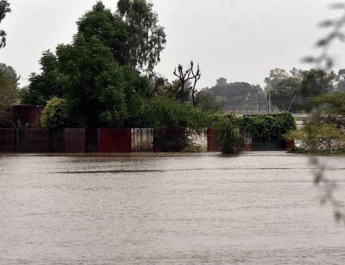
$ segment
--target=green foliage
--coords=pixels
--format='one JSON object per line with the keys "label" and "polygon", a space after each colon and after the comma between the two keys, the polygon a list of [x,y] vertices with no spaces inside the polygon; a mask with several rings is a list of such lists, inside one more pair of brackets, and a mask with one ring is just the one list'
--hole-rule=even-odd
{"label": "green foliage", "polygon": [[[301,91],[300,89],[301,96],[305,99],[309,99],[312,97],[321,96],[319,95],[330,93],[334,91],[334,83],[338,77],[332,72],[328,73],[323,70],[319,69],[312,69],[308,71],[303,71],[301,86]],[[319,104],[315,102],[309,101],[304,105],[304,109],[308,112],[314,108],[318,108]]]}
{"label": "green foliage", "polygon": [[129,36],[126,25],[118,15],[112,14],[111,10],[106,8],[105,7],[102,2],[98,1],[91,10],[87,12],[76,22],[78,27],[78,33],[82,34],[87,42],[91,41],[92,37],[97,37],[102,43],[110,49],[112,53],[114,58],[119,64],[124,65],[129,65],[124,52],[125,45],[128,41]]}
{"label": "green foliage", "polygon": [[40,62],[42,73],[38,75],[32,74],[29,87],[21,92],[22,103],[45,105],[46,101],[52,97],[56,96],[67,100],[68,113],[76,120],[82,120],[85,127],[113,127],[132,126],[140,123],[142,117],[139,113],[144,100],[150,88],[150,83],[147,77],[142,77],[137,69],[142,69],[146,66],[150,71],[159,60],[159,53],[164,48],[165,36],[163,29],[157,25],[158,17],[152,10],[152,5],[143,0],[128,1],[129,6],[123,6],[119,3],[122,9],[113,15],[100,1],[77,22],[79,32],[74,36],[72,44],[66,45],[58,45],[55,55],[49,51],[45,52]]}
{"label": "green foliage", "polygon": [[296,124],[294,119],[290,112],[284,112],[279,114],[269,115],[259,115],[252,117],[246,117],[242,118],[239,122],[239,126],[243,128],[246,131],[252,131],[252,138],[276,139],[284,139],[284,135],[291,130],[296,130]]}
{"label": "green foliage", "polygon": [[322,95],[318,97],[315,97],[311,99],[311,103],[314,103],[320,106],[321,106],[322,110],[323,113],[333,115],[338,115],[345,116],[345,92],[337,92],[330,94]]}
{"label": "green foliage", "polygon": [[[210,89],[203,89],[209,91],[210,95],[214,98],[218,96],[223,97],[226,99],[224,103],[224,109],[228,110],[239,109],[253,109],[255,110],[267,108],[268,105],[266,97],[262,89],[259,85],[252,85],[248,83],[244,82],[240,82],[226,83],[226,78],[219,78],[215,86]],[[199,92],[203,94],[203,90]]]}
{"label": "green foliage", "polygon": [[17,78],[17,76],[12,67],[1,64],[0,67],[0,121],[3,122],[8,122],[10,119],[10,108],[15,104],[18,99],[18,82],[19,78]]}
{"label": "green foliage", "polygon": [[45,106],[48,100],[53,97],[64,98],[63,83],[63,78],[58,70],[58,58],[49,50],[43,52],[43,55],[39,62],[41,66],[42,73],[40,74],[32,73],[29,79],[30,83],[27,89],[21,91],[21,102],[24,104],[40,105]]}
{"label": "green foliage", "polygon": [[109,47],[115,60],[121,65],[127,65],[129,68],[151,72],[156,64],[160,61],[160,53],[165,48],[166,38],[164,28],[158,25],[158,15],[152,10],[153,4],[149,3],[145,0],[119,0],[117,5],[118,11],[113,15],[110,10],[105,8],[102,2],[98,2],[94,5],[92,10],[88,12],[77,22],[78,28],[78,32],[84,35],[86,42],[95,37],[102,41],[105,46]]}
{"label": "green foliage", "polygon": [[[298,151],[303,150],[306,152],[318,152],[322,150],[333,150],[342,149],[345,142],[345,135],[343,129],[345,125],[344,117],[345,113],[345,92],[335,92],[335,93],[318,96],[311,99],[311,103],[317,104],[322,109],[320,114],[315,116],[303,127],[297,130],[289,132],[289,133],[286,137],[294,139],[300,144]],[[335,153],[339,151],[331,151]]]}
{"label": "green foliage", "polygon": [[189,128],[197,132],[201,132],[201,130],[207,126],[209,122],[209,115],[205,112],[197,108],[195,108],[191,105],[184,104],[179,102],[172,98],[151,98],[148,103],[143,106],[142,110],[142,114],[145,118],[147,127],[160,128],[165,128],[169,130],[175,130],[181,128]]}
{"label": "green foliage", "polygon": [[[9,7],[10,5],[7,0],[1,0],[0,3],[0,23],[5,18],[6,14],[7,13],[11,12],[11,9]],[[6,32],[4,30],[0,30],[0,49],[6,46]]]}
{"label": "green foliage", "polygon": [[289,77],[289,73],[287,72],[283,69],[277,68],[271,70],[269,76],[265,78],[264,82],[266,83],[265,92],[267,93],[276,87],[276,86],[280,79],[281,80],[286,78]]}
{"label": "green foliage", "polygon": [[241,153],[244,149],[244,140],[239,128],[239,119],[232,115],[226,115],[228,116],[223,115],[223,116],[218,117],[216,122],[212,126],[216,131],[218,136],[218,140],[220,148],[220,151],[224,154],[236,154]]}
{"label": "green foliage", "polygon": [[341,148],[345,140],[345,135],[333,124],[322,123],[315,121],[317,120],[312,120],[307,124],[303,127],[298,130],[292,131],[287,134],[285,138],[293,139],[300,144],[299,148],[309,151],[318,151],[324,149],[336,149]]}
{"label": "green foliage", "polygon": [[44,128],[55,129],[73,127],[80,127],[80,124],[78,124],[69,116],[67,107],[67,103],[65,99],[57,98],[58,97],[54,97],[48,101],[47,104],[43,110],[41,114],[41,126]]}
{"label": "green foliage", "polygon": [[279,110],[284,111],[288,111],[295,112],[299,110],[300,98],[298,94],[301,84],[300,80],[296,77],[289,76],[282,79],[279,79],[270,91],[271,95],[271,101],[274,106],[278,107]]}
{"label": "green foliage", "polygon": [[197,96],[198,100],[198,104],[197,106],[201,109],[210,113],[215,113],[224,111],[225,101],[226,103],[226,98],[221,96],[213,97],[212,96],[210,91],[208,90],[203,90],[199,92]]}
{"label": "green foliage", "polygon": [[59,45],[56,52],[59,62],[59,71],[64,77],[64,86],[66,99],[67,99],[71,114],[76,117],[81,117],[87,127],[97,127],[102,123],[105,125],[116,126],[119,122],[127,117],[124,89],[126,84],[123,78],[123,70],[113,58],[110,49],[103,44],[98,38],[94,37],[89,41],[86,41],[81,34],[77,34],[74,38],[73,44],[69,45]]}
{"label": "green foliage", "polygon": [[126,27],[127,33],[127,41],[122,43],[122,53],[124,57],[125,64],[134,69],[141,69],[145,71],[152,72],[153,68],[160,60],[160,53],[164,50],[166,42],[166,36],[164,30],[164,28],[158,25],[158,14],[152,10],[153,4],[149,3],[145,0],[119,0],[117,6],[118,10],[117,13],[121,18]]}

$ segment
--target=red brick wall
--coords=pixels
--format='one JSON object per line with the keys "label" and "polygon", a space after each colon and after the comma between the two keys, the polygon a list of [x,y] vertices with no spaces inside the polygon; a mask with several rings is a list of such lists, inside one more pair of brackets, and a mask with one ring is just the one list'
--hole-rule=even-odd
{"label": "red brick wall", "polygon": [[37,128],[33,129],[29,129],[30,150],[32,152],[49,152],[49,130],[47,129],[40,128]]}
{"label": "red brick wall", "polygon": [[38,106],[24,105],[16,105],[12,107],[12,119],[16,125],[19,119],[22,126],[23,126],[28,123],[29,123],[30,127],[34,127],[37,126],[40,122],[40,113],[41,115],[42,108]]}
{"label": "red brick wall", "polygon": [[212,152],[220,152],[220,147],[218,143],[218,138],[217,134],[215,130],[211,128],[207,128],[207,151]]}
{"label": "red brick wall", "polygon": [[0,129],[0,152],[14,152],[15,150],[15,129]]}
{"label": "red brick wall", "polygon": [[115,129],[99,128],[98,131],[98,151],[104,153],[122,153],[131,152],[131,128]]}
{"label": "red brick wall", "polygon": [[67,128],[65,129],[64,130],[64,151],[70,153],[82,152],[86,152],[86,148],[85,129],[81,128]]}

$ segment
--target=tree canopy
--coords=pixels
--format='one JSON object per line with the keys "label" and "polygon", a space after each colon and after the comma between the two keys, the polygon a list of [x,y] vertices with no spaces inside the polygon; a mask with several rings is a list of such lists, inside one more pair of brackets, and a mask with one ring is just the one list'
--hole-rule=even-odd
{"label": "tree canopy", "polygon": [[117,10],[114,15],[100,1],[77,22],[78,32],[84,35],[88,42],[94,35],[101,40],[105,46],[109,47],[116,61],[121,65],[126,65],[133,69],[146,72],[152,72],[153,68],[160,60],[160,53],[165,48],[166,38],[164,28],[158,25],[158,15],[152,10],[153,4],[149,3],[145,0],[119,0],[117,6]]}
{"label": "tree canopy", "polygon": [[[5,17],[7,12],[8,13],[11,12],[10,5],[7,0],[1,0],[0,3],[0,25],[2,21]],[[6,46],[6,32],[4,30],[0,29],[0,49]]]}
{"label": "tree canopy", "polygon": [[4,64],[0,64],[0,122],[8,122],[10,117],[10,113],[9,109],[15,104],[18,98],[18,81],[19,79],[11,66],[7,66]]}
{"label": "tree canopy", "polygon": [[113,127],[130,126],[140,121],[139,112],[145,98],[148,94],[151,84],[148,78],[142,75],[141,71],[145,72],[150,71],[159,60],[159,55],[165,44],[165,34],[163,28],[157,25],[159,17],[152,10],[152,5],[144,0],[136,0],[132,1],[119,1],[117,12],[113,14],[99,1],[77,21],[78,32],[73,38],[73,43],[66,45],[62,44],[57,46],[55,54],[49,51],[45,51],[40,61],[42,73],[31,75],[28,89],[22,91],[22,103],[45,105],[46,101],[54,97],[65,98],[69,115],[76,120],[81,120],[85,127],[109,126]]}

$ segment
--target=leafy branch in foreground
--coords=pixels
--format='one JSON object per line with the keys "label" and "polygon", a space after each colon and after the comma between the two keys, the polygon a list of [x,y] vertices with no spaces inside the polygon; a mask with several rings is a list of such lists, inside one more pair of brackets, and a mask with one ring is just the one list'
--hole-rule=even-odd
{"label": "leafy branch in foreground", "polygon": [[321,48],[321,52],[319,56],[308,56],[302,59],[302,61],[315,64],[318,68],[331,69],[334,63],[332,58],[329,56],[328,52],[330,48],[332,43],[337,40],[344,42],[345,40],[345,34],[343,30],[343,26],[345,25],[345,3],[340,2],[330,5],[330,8],[335,9],[340,9],[344,10],[344,14],[339,18],[326,20],[319,23],[319,27],[326,28],[324,27],[331,28],[331,30],[329,34],[323,38],[317,41],[316,46]]}
{"label": "leafy branch in foreground", "polygon": [[327,178],[326,178],[324,173],[326,169],[325,165],[321,164],[319,160],[315,157],[310,158],[310,164],[316,166],[316,170],[314,172],[314,184],[322,189],[323,189],[324,193],[321,197],[321,203],[324,204],[328,203],[333,207],[334,213],[334,217],[337,222],[344,222],[344,226],[345,224],[345,215],[344,206],[340,201],[335,198],[334,193],[337,187],[336,181],[332,181]]}
{"label": "leafy branch in foreground", "polygon": [[[7,13],[11,12],[11,9],[9,8],[10,4],[6,1],[8,0],[1,0],[0,3],[0,23],[5,18],[6,14]],[[5,31],[0,29],[0,49],[6,46],[6,33]]]}

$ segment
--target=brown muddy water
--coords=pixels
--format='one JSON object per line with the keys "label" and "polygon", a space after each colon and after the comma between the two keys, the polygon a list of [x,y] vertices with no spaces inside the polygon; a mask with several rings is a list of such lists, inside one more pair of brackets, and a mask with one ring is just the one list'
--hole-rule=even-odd
{"label": "brown muddy water", "polygon": [[[173,154],[138,153],[110,155],[94,154],[75,155],[57,154],[1,154],[0,160],[0,264],[12,265],[27,264],[88,264],[92,265],[117,264],[345,264],[345,227],[335,223],[331,206],[319,204],[321,191],[313,185],[312,167],[308,162],[308,157],[303,155],[293,155],[282,152],[251,152],[238,156],[223,156],[216,153],[190,154]],[[337,181],[339,198],[345,202],[344,190],[345,156],[320,158],[330,169],[325,172],[329,178]]]}

